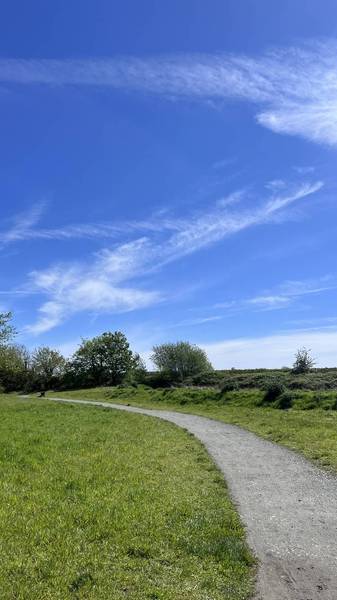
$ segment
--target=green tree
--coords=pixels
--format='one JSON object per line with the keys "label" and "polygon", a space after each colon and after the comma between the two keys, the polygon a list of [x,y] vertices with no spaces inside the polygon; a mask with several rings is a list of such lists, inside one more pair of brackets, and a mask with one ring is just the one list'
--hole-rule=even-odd
{"label": "green tree", "polygon": [[174,343],[166,343],[154,347],[151,357],[152,361],[159,371],[169,373],[174,381],[182,381],[188,377],[213,370],[213,368],[204,350],[195,345],[181,341]]}
{"label": "green tree", "polygon": [[134,357],[126,337],[122,332],[117,331],[115,332],[106,332],[101,335],[88,340],[83,340],[79,348],[74,355],[71,364],[71,369],[76,379],[86,385],[115,385],[121,383],[130,372],[134,365]]}
{"label": "green tree", "polygon": [[65,359],[59,352],[48,347],[38,347],[33,353],[31,359],[31,366],[34,376],[38,376],[41,382],[45,387],[51,384],[53,377],[62,375],[65,365]]}
{"label": "green tree", "polygon": [[30,357],[29,352],[23,345],[0,345],[0,384],[5,391],[10,391],[23,389],[25,387],[30,375],[29,366],[30,368]]}
{"label": "green tree", "polygon": [[127,379],[130,383],[141,383],[145,382],[146,375],[147,371],[145,362],[138,353],[134,353],[132,357],[132,363],[131,370],[128,372]]}
{"label": "green tree", "polygon": [[11,323],[13,317],[11,312],[1,313],[0,311],[0,345],[6,345],[16,334],[16,330]]}
{"label": "green tree", "polygon": [[303,374],[307,373],[314,367],[315,363],[314,359],[311,356],[311,350],[304,347],[299,349],[296,353],[295,357],[295,361],[293,365],[293,372],[296,374]]}

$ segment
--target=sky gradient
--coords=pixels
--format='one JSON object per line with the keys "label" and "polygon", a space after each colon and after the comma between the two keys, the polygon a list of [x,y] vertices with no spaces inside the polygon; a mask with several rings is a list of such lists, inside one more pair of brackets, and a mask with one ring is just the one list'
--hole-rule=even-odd
{"label": "sky gradient", "polygon": [[0,26],[0,180],[1,202],[0,233],[0,310],[13,310],[19,334],[17,341],[31,347],[51,345],[70,355],[82,339],[109,330],[124,330],[133,348],[147,358],[153,345],[166,341],[187,340],[205,347],[215,368],[248,367],[280,367],[290,365],[297,347],[308,346],[320,366],[337,366],[336,254],[337,60],[337,8],[334,0],[259,1],[229,0],[170,2],[103,1],[15,2],[3,8]]}

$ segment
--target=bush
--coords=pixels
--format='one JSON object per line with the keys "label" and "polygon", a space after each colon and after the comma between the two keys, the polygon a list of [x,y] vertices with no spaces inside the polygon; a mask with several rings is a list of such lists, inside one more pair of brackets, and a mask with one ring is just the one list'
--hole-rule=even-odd
{"label": "bush", "polygon": [[286,391],[284,384],[279,380],[275,378],[265,382],[264,388],[265,392],[263,399],[263,404],[270,404],[273,402]]}
{"label": "bush", "polygon": [[155,389],[160,388],[167,388],[172,387],[174,382],[171,373],[165,372],[151,372],[146,375],[144,382],[147,386]]}
{"label": "bush", "polygon": [[314,398],[308,398],[304,399],[301,403],[301,410],[312,410],[318,408],[319,408],[320,398],[316,397],[312,397]]}
{"label": "bush", "polygon": [[290,392],[286,391],[283,391],[278,397],[274,403],[274,408],[285,410],[291,408],[293,404],[294,397],[293,396]]}
{"label": "bush", "polygon": [[221,394],[224,394],[228,392],[234,391],[238,391],[239,389],[239,385],[237,381],[233,379],[227,379],[223,380],[221,384],[220,389]]}
{"label": "bush", "polygon": [[298,378],[290,380],[288,386],[291,389],[297,390],[298,389],[306,389],[310,388],[310,382],[308,378],[302,377],[298,377]]}
{"label": "bush", "polygon": [[219,375],[214,371],[205,371],[194,375],[186,380],[185,381],[186,384],[191,384],[195,386],[212,386],[218,384],[220,379]]}
{"label": "bush", "polygon": [[314,367],[315,363],[314,359],[311,357],[310,350],[304,347],[298,350],[295,356],[295,361],[293,365],[293,372],[296,374],[300,374],[307,373]]}

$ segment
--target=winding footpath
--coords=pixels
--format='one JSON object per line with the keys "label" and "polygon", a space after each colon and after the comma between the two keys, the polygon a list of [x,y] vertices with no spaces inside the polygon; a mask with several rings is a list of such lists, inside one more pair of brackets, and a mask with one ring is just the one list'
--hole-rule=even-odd
{"label": "winding footpath", "polygon": [[204,445],[224,476],[247,531],[248,542],[259,561],[256,600],[337,600],[337,478],[322,471],[294,452],[270,442],[266,441],[243,429],[203,417],[161,410],[151,410],[102,402],[48,398],[57,402],[85,404],[149,415],[172,422],[194,434]]}

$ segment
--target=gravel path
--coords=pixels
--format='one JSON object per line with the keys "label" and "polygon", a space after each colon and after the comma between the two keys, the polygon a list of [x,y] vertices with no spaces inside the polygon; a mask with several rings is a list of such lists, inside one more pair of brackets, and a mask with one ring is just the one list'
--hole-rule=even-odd
{"label": "gravel path", "polygon": [[240,428],[203,417],[167,411],[144,409],[102,402],[48,398],[56,401],[94,405],[153,416],[170,421],[194,434],[204,445],[224,475],[235,503],[247,530],[248,541],[260,563],[258,575],[256,600],[337,600],[337,479],[315,467],[299,455],[282,447],[262,439]]}

